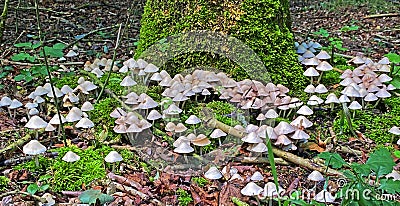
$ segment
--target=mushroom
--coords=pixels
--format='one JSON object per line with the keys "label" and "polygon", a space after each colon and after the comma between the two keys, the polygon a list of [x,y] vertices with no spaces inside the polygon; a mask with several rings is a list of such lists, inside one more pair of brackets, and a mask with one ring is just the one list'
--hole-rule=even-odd
{"label": "mushroom", "polygon": [[259,198],[258,200],[258,196],[263,190],[264,189],[253,182],[249,182],[242,190],[241,188],[241,194],[247,196],[255,196],[257,201],[258,205],[260,205]]}
{"label": "mushroom", "polygon": [[115,166],[116,162],[119,162],[123,160],[122,156],[117,152],[115,151],[111,151],[104,159],[106,162],[111,163],[112,163],[112,171],[114,174],[115,170]]}
{"label": "mushroom", "polygon": [[355,117],[355,111],[358,110],[362,109],[362,107],[357,101],[353,101],[353,103],[352,101],[348,108],[352,110],[353,110],[353,120]]}
{"label": "mushroom", "polygon": [[203,175],[208,179],[215,180],[219,179],[223,177],[222,173],[214,166],[210,167],[209,170]]}
{"label": "mushroom", "polygon": [[39,165],[38,155],[43,153],[47,150],[45,146],[40,143],[39,141],[35,140],[31,140],[30,142],[25,145],[24,145],[23,149],[23,153],[27,155],[31,155],[34,156],[35,160],[35,164],[37,168]]}
{"label": "mushroom", "polygon": [[80,160],[80,156],[79,156],[75,153],[71,151],[69,151],[63,156],[62,160],[66,162],[75,162]]}
{"label": "mushroom", "polygon": [[281,193],[285,191],[284,190],[282,187],[278,186],[278,192],[276,185],[272,182],[268,182],[264,187],[264,189],[262,195],[264,198],[267,197],[268,197],[269,203],[269,205],[272,205],[273,199],[273,197],[277,196]]}
{"label": "mushroom", "polygon": [[[396,136],[400,135],[400,128],[396,126],[393,126],[388,132],[392,134],[392,138],[391,142],[392,144],[395,135],[398,135]],[[396,143],[399,144],[400,140],[399,138],[399,141]]]}
{"label": "mushroom", "polygon": [[199,146],[200,148],[200,155],[202,155],[202,147],[206,146],[212,143],[211,142],[204,134],[199,134],[196,138],[192,139],[191,138],[191,143],[196,146]]}
{"label": "mushroom", "polygon": [[154,121],[158,119],[161,119],[162,117],[162,116],[158,111],[153,109],[154,110],[151,110],[147,116],[147,120],[151,120],[152,122],[153,125],[154,123]]}
{"label": "mushroom", "polygon": [[46,128],[47,124],[48,123],[43,120],[43,119],[38,116],[32,116],[29,120],[25,126],[26,127],[32,129],[36,130],[35,131],[35,136],[37,140],[38,137],[38,129]]}
{"label": "mushroom", "polygon": [[325,179],[322,174],[318,171],[314,171],[308,175],[307,179],[313,181],[315,183],[313,189],[313,191],[316,187],[316,184],[321,181],[325,180]]}
{"label": "mushroom", "polygon": [[186,154],[190,153],[194,151],[194,148],[191,147],[189,143],[190,142],[182,141],[181,144],[177,145],[179,146],[177,147],[173,150],[175,153],[184,154],[184,158],[186,162],[187,164],[188,162],[188,160]]}
{"label": "mushroom", "polygon": [[335,201],[335,197],[330,193],[324,189],[315,196],[314,199],[315,200],[318,202],[327,203],[333,203]]}
{"label": "mushroom", "polygon": [[263,175],[258,171],[257,171],[251,176],[250,180],[255,181],[255,182],[258,181],[263,181],[264,179]]}
{"label": "mushroom", "polygon": [[318,71],[313,67],[309,67],[306,71],[304,71],[303,75],[307,77],[310,77],[311,80],[310,84],[314,83],[313,82],[313,77],[318,76],[320,75]]}
{"label": "mushroom", "polygon": [[219,138],[226,136],[227,134],[221,130],[219,129],[215,129],[210,135],[211,138],[217,138],[219,142],[219,146],[221,146],[221,139]]}
{"label": "mushroom", "polygon": [[[16,115],[16,112],[17,108],[21,107],[22,106],[24,105],[19,101],[17,99],[13,99],[11,103],[8,107],[9,109],[13,109],[14,111],[12,118],[15,119]],[[11,118],[11,113],[10,116]]]}
{"label": "mushroom", "polygon": [[192,127],[194,131],[194,133],[196,133],[194,125],[195,125],[201,122],[201,121],[197,116],[193,115],[192,115],[184,122],[187,124],[192,125]]}

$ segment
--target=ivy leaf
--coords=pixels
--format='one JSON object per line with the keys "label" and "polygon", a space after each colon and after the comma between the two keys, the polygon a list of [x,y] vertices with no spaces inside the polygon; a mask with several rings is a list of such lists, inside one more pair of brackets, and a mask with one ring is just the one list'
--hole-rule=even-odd
{"label": "ivy leaf", "polygon": [[98,199],[102,205],[108,202],[110,202],[114,200],[114,199],[112,196],[101,193],[101,191],[97,190],[85,190],[80,196],[79,194],[79,199],[82,203],[89,204],[95,204],[97,200]]}
{"label": "ivy leaf", "polygon": [[35,183],[31,184],[27,187],[27,192],[33,195],[39,190],[39,188],[37,184]]}
{"label": "ivy leaf", "polygon": [[392,159],[391,154],[388,149],[384,148],[380,148],[372,153],[369,159],[367,160],[366,164],[376,173],[377,177],[381,177],[382,176],[390,173],[395,165],[393,158]]}
{"label": "ivy leaf", "polygon": [[394,181],[393,179],[382,179],[380,182],[381,184],[379,188],[377,189],[382,189],[382,190],[387,192],[391,194],[400,193],[400,181],[398,180]]}
{"label": "ivy leaf", "polygon": [[[336,153],[323,152],[318,155],[319,158],[325,159],[325,165],[328,166],[332,166],[332,168],[340,168],[344,165],[347,164],[340,155]],[[329,160],[330,158],[330,162]]]}
{"label": "ivy leaf", "polygon": [[61,43],[57,43],[53,45],[53,48],[58,50],[62,50],[67,46],[65,44]]}

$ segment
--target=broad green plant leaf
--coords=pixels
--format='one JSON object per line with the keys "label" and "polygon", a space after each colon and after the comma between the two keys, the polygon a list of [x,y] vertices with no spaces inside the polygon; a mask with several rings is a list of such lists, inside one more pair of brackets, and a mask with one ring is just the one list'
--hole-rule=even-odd
{"label": "broad green plant leaf", "polygon": [[390,83],[395,87],[395,88],[400,89],[400,76],[395,76]]}
{"label": "broad green plant leaf", "polygon": [[381,184],[379,188],[380,189],[387,192],[391,194],[400,193],[400,182],[399,180],[387,179],[382,179],[380,182]]}
{"label": "broad green plant leaf", "polygon": [[20,48],[32,48],[32,43],[30,42],[22,42],[24,43],[20,43],[14,44],[15,47]]}
{"label": "broad green plant leaf", "polygon": [[340,168],[344,165],[347,164],[339,154],[335,153],[325,152],[323,152],[319,154],[318,157],[324,159],[325,161],[325,165],[328,166],[332,166],[332,168]]}
{"label": "broad green plant leaf", "polygon": [[89,204],[95,204],[97,200],[99,200],[101,205],[105,204],[105,203],[113,201],[114,199],[112,196],[101,193],[101,191],[97,190],[85,190],[80,196],[79,194],[79,199],[82,203]]}
{"label": "broad green plant leaf", "polygon": [[34,62],[36,59],[35,57],[30,55],[30,54],[22,52],[23,53],[20,53],[16,54],[11,57],[11,60],[16,61],[24,61],[26,60],[30,62]]}
{"label": "broad green plant leaf", "polygon": [[33,195],[39,190],[39,186],[35,183],[31,184],[27,187],[27,192]]}
{"label": "broad green plant leaf", "polygon": [[389,53],[383,56],[387,57],[390,61],[391,62],[393,63],[396,64],[400,63],[400,55],[399,55],[395,53]]}
{"label": "broad green plant leaf", "polygon": [[393,158],[392,159],[391,154],[388,149],[384,148],[380,148],[372,153],[370,157],[367,161],[366,164],[375,172],[377,177],[381,177],[382,176],[390,173],[395,165]]}

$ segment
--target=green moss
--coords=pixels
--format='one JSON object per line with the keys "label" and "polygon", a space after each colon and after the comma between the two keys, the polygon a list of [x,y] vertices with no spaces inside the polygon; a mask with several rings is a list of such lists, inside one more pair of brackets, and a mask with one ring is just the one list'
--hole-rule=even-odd
{"label": "green moss", "polygon": [[[41,167],[45,168],[41,171],[45,171],[52,176],[52,177],[49,183],[52,191],[57,192],[65,190],[72,191],[80,191],[83,185],[87,185],[96,180],[99,180],[105,178],[106,172],[105,168],[111,169],[111,165],[104,162],[104,157],[113,149],[107,146],[100,146],[96,148],[92,146],[84,150],[80,149],[75,146],[58,148],[51,151],[59,153],[55,159],[47,158],[42,156],[39,158]],[[80,160],[73,163],[68,163],[62,160],[62,158],[68,151],[72,151],[80,156]],[[26,169],[37,174],[38,171],[33,160],[14,167],[14,169]],[[121,150],[120,153],[125,161],[138,160],[136,156],[132,152],[125,150]]]}
{"label": "green moss", "polygon": [[58,78],[56,78],[52,81],[54,82],[56,87],[59,88],[60,88],[65,85],[68,85],[73,89],[78,86],[78,83],[77,83],[80,76],[75,74],[76,73],[66,73],[68,74],[64,74],[62,77]]}
{"label": "green moss", "polygon": [[210,182],[206,179],[202,177],[194,177],[190,180],[193,182],[197,184],[198,186],[203,187],[209,183]]}
{"label": "green moss", "polygon": [[113,131],[113,127],[115,126],[115,119],[111,117],[110,118],[110,114],[115,108],[120,107],[120,106],[119,102],[113,98],[103,98],[105,99],[101,99],[98,103],[94,104],[94,110],[90,111],[89,116],[90,114],[90,119],[94,122],[95,126],[96,135],[98,136],[100,135],[102,131],[107,130],[108,135],[108,139],[112,139],[119,138],[121,134],[118,134]]}
{"label": "green moss", "polygon": [[[127,90],[127,88],[120,86],[120,84],[122,80],[125,76],[127,74],[122,73],[118,73],[112,72],[114,73],[111,73],[109,81],[106,87],[106,89],[108,89],[118,96],[123,95]],[[108,74],[104,74],[99,80],[103,84],[105,83]]]}
{"label": "green moss", "polygon": [[239,120],[242,115],[240,112],[241,112],[241,110],[237,110],[237,108],[233,105],[229,103],[221,101],[214,101],[207,103],[205,106],[213,110],[216,119],[221,122],[228,125],[241,125],[241,123]]}
{"label": "green moss", "polygon": [[3,176],[0,176],[0,191],[4,191],[8,190],[6,188],[8,185],[10,181],[7,177]]}
{"label": "green moss", "polygon": [[[293,47],[293,36],[290,30],[291,25],[287,0],[243,0],[235,2],[226,0],[218,1],[201,0],[161,1],[148,0],[146,4],[141,22],[140,41],[135,55],[136,59],[147,49],[156,43],[162,44],[167,41],[167,37],[191,31],[211,31],[231,35],[252,49],[265,65],[268,71],[259,71],[263,68],[252,68],[252,74],[248,73],[236,63],[217,52],[211,53],[203,51],[185,51],[186,53],[175,56],[160,68],[174,74],[199,66],[213,68],[224,71],[237,80],[243,79],[252,76],[264,80],[271,79],[275,84],[280,83],[286,85],[295,92],[306,85],[306,79],[302,74],[303,70],[298,63]],[[241,53],[242,45],[237,44],[226,53],[238,54],[236,62],[252,62],[245,53]],[[146,59],[164,58],[169,48],[167,43],[158,56],[151,56]],[[255,67],[255,65],[246,65]]]}
{"label": "green moss", "polygon": [[[378,144],[382,144],[390,142],[392,138],[392,136],[388,131],[391,127],[399,124],[400,120],[400,97],[392,97],[384,101],[385,105],[389,108],[388,111],[382,114],[376,114],[372,109],[364,111],[356,111],[355,117],[352,121],[353,128],[360,131],[367,137],[373,140]],[[347,135],[351,135],[346,121],[343,128],[344,132],[342,136],[343,138],[347,138]],[[338,119],[334,123],[334,128],[336,133],[339,134],[340,130],[340,124]]]}

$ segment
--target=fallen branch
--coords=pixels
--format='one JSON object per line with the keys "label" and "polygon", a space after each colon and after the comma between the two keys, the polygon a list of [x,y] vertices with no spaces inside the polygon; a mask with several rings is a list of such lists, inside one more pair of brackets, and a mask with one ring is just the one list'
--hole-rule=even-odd
{"label": "fallen branch", "polygon": [[73,197],[77,197],[83,193],[83,191],[61,191],[61,192],[63,195]]}
{"label": "fallen branch", "polygon": [[135,196],[139,196],[142,200],[147,200],[156,205],[163,206],[164,204],[160,201],[154,198],[151,198],[147,195],[131,187],[125,186],[119,183],[115,182],[113,182],[113,183],[118,190],[128,193],[131,195]]}
{"label": "fallen branch", "polygon": [[385,14],[379,14],[369,15],[362,18],[364,19],[378,18],[387,17],[395,17],[400,16],[400,13],[389,13]]}
{"label": "fallen branch", "polygon": [[45,203],[48,201],[44,198],[40,197],[36,195],[31,194],[27,192],[19,191],[16,190],[14,191],[7,192],[0,194],[0,198],[1,198],[11,195],[15,195],[20,194],[30,196],[35,199],[35,200],[41,202],[41,203]]}
{"label": "fallen branch", "polygon": [[25,137],[20,138],[16,141],[10,144],[4,148],[0,150],[0,154],[7,152],[9,150],[13,150],[22,145],[26,142],[31,139],[31,136],[28,134],[24,136]]}
{"label": "fallen branch", "polygon": [[[269,162],[268,158],[262,157],[238,157],[240,158],[235,158],[234,161],[238,160],[242,163],[246,163],[263,164],[269,164]],[[289,165],[289,163],[283,159],[281,158],[274,158],[274,160],[275,164],[282,165]]]}
{"label": "fallen branch", "polygon": [[[327,175],[339,176],[343,176],[342,172],[328,168],[325,166],[317,164],[310,160],[299,157],[291,153],[282,150],[275,147],[273,147],[273,153],[278,157],[280,157],[287,161],[291,162],[295,164],[309,169],[318,171]],[[243,138],[246,134],[243,132],[238,130],[215,119],[213,116],[212,110],[207,108],[203,108],[201,112],[203,117],[203,121],[206,126],[213,128],[217,128],[223,131],[228,134],[229,134],[238,138]]]}
{"label": "fallen branch", "polygon": [[115,174],[110,172],[110,173],[107,174],[107,177],[112,180],[116,181],[121,184],[127,185],[128,186],[132,186],[139,190],[143,188],[142,187],[139,183],[122,176],[118,175]]}
{"label": "fallen branch", "polygon": [[[28,66],[41,66],[44,64],[36,63],[37,64],[32,63],[18,62],[14,61],[10,61],[6,59],[0,59],[0,65],[11,65]],[[66,66],[75,65],[84,65],[84,62],[68,62],[64,63],[57,63],[49,64],[49,66],[57,66],[62,65]]]}

